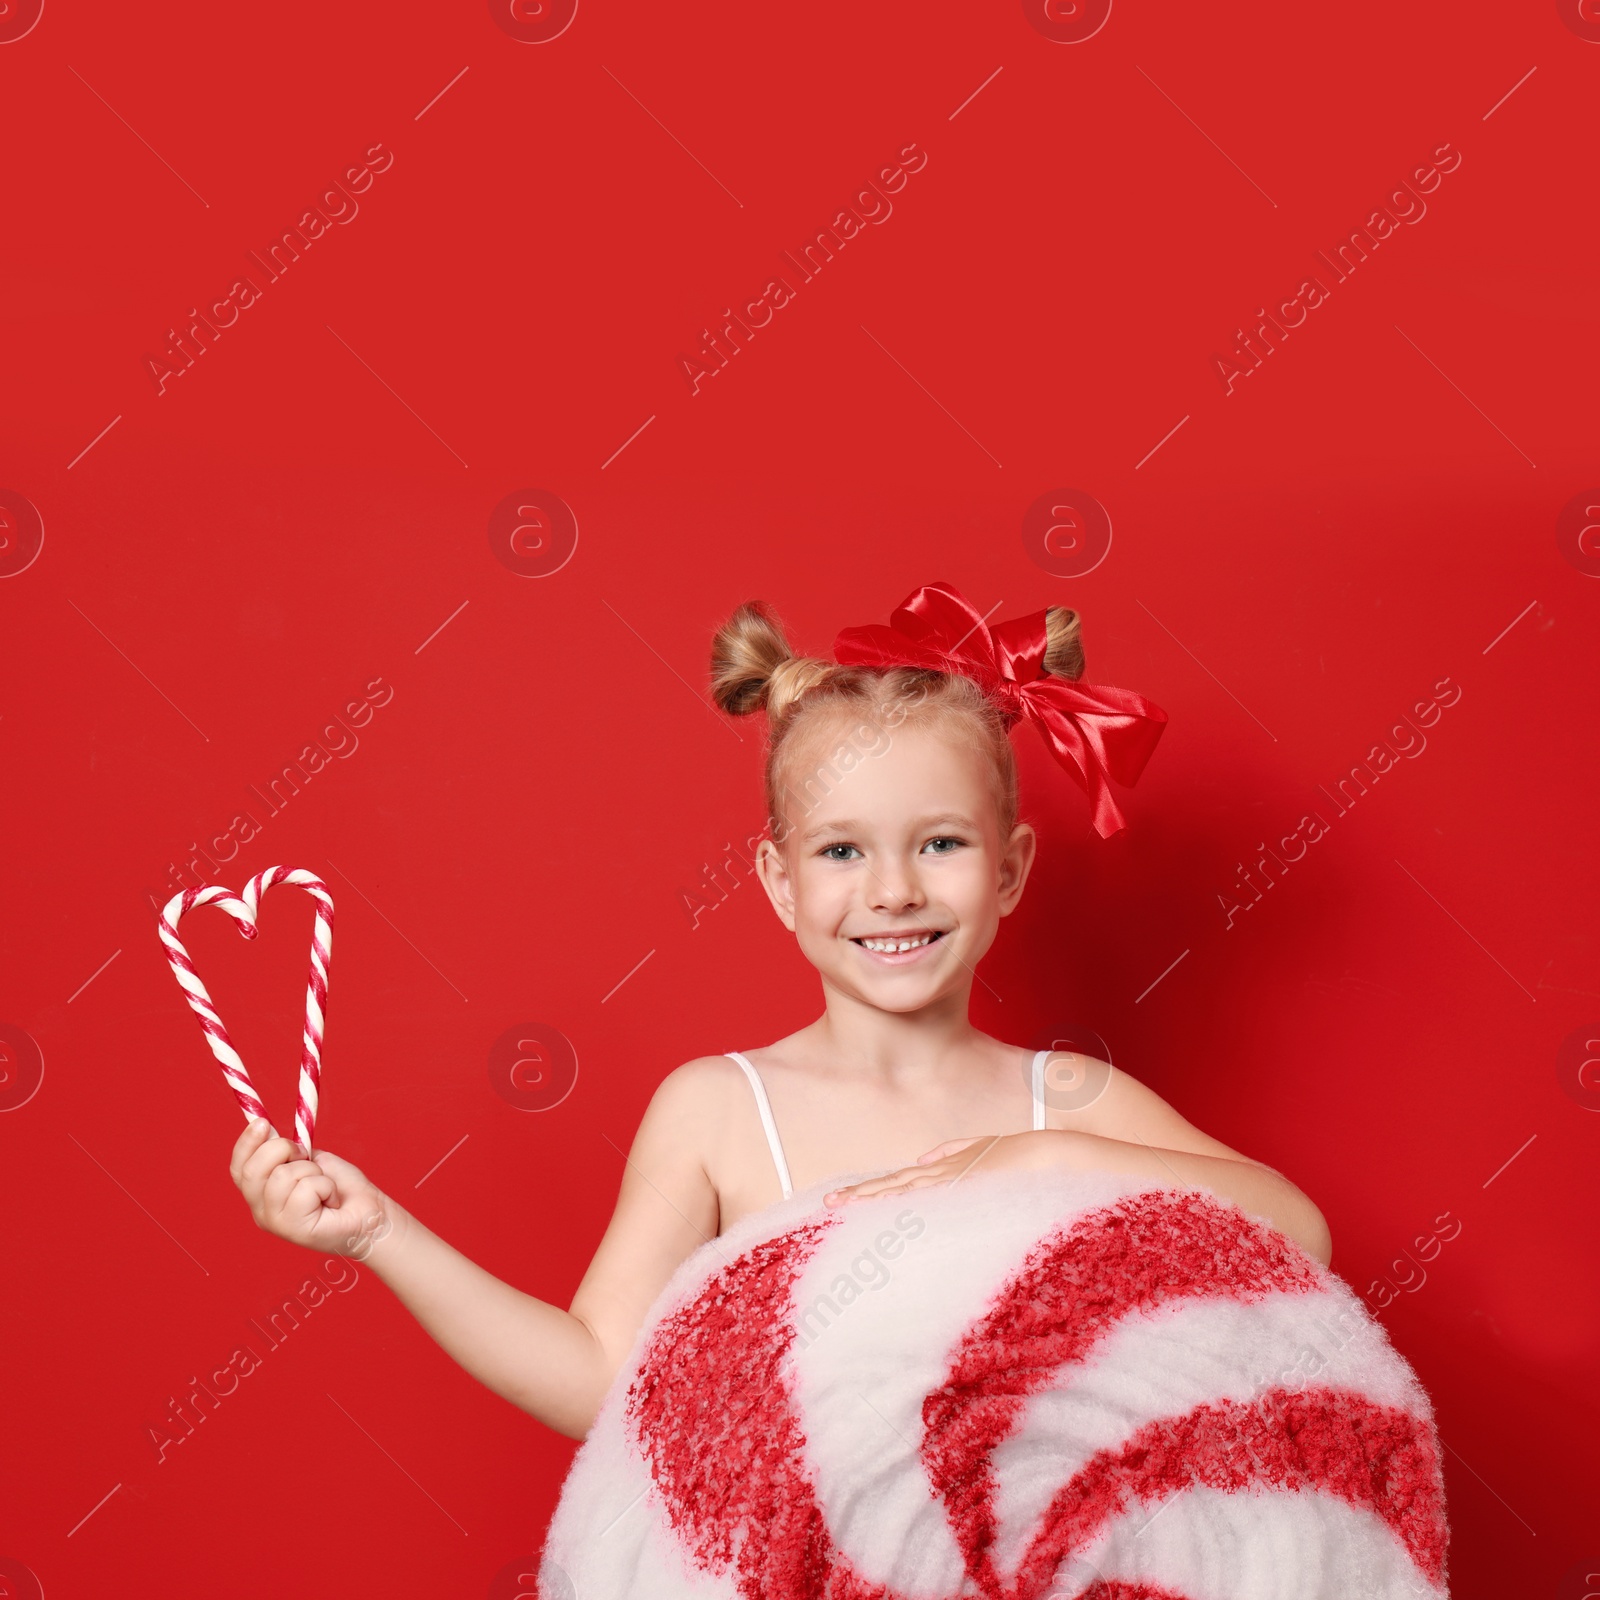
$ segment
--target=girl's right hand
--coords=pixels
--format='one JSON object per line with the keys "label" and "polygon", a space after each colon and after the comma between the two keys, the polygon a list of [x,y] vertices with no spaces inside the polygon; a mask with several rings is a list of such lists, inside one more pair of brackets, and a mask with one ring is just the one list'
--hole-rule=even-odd
{"label": "girl's right hand", "polygon": [[272,1136],[269,1122],[256,1118],[243,1130],[233,1149],[229,1173],[244,1196],[258,1227],[306,1248],[365,1259],[375,1244],[394,1230],[400,1210],[355,1165],[319,1149],[308,1157],[299,1144],[283,1136]]}

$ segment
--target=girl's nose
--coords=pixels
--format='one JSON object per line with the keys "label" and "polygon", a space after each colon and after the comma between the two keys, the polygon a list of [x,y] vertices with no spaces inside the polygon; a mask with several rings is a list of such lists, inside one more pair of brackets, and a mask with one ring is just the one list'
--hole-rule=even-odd
{"label": "girl's nose", "polygon": [[914,867],[906,863],[894,860],[887,860],[874,869],[867,897],[873,909],[900,911],[924,904],[926,897]]}

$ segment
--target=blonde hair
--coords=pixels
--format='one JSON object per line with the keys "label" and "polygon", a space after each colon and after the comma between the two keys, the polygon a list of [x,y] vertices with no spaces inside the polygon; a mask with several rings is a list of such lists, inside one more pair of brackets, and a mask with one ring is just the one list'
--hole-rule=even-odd
{"label": "blonde hair", "polygon": [[[736,717],[766,711],[769,730],[764,767],[765,802],[774,840],[782,844],[788,819],[780,800],[792,793],[784,780],[801,731],[819,732],[844,715],[880,728],[908,723],[936,726],[989,762],[1001,841],[1008,839],[1018,817],[1019,800],[1016,758],[1002,713],[973,679],[958,673],[903,666],[876,668],[799,656],[791,650],[779,619],[763,601],[742,603],[714,635],[711,654],[711,695],[717,707]],[[1085,668],[1078,613],[1055,605],[1046,612],[1048,643],[1043,663],[1046,674],[1068,679],[1080,678]]]}

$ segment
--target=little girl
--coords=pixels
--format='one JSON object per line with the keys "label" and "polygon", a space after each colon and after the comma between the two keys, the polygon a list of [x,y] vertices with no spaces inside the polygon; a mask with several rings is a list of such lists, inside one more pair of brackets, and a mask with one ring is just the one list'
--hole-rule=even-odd
{"label": "little girl", "polygon": [[883,1174],[825,1194],[824,1206],[957,1181],[969,1172],[1052,1168],[1127,1173],[1160,1185],[1206,1189],[1266,1221],[1326,1266],[1331,1236],[1317,1207],[1281,1173],[1206,1136],[1135,1078],[1087,1055],[1029,1052],[977,1030],[967,1015],[975,968],[1021,897],[1036,853],[1036,831],[1018,818],[1017,771],[1007,729],[1026,716],[1089,795],[1101,834],[1123,826],[1104,779],[1136,780],[1166,715],[1132,692],[1077,684],[1084,667],[1076,613],[1059,607],[991,627],[952,588],[930,584],[906,600],[889,627],[846,629],[831,662],[794,656],[777,624],[760,605],[743,605],[717,633],[712,652],[715,703],[734,716],[765,710],[771,726],[765,788],[772,836],[760,842],[755,866],[775,912],[821,977],[824,1005],[817,1020],[761,1050],[695,1058],[670,1073],[655,1092],[631,1147],[612,1219],[568,1310],[499,1281],[453,1248],[350,1163],[322,1149],[309,1153],[255,1121],[237,1140],[230,1171],[260,1227],[308,1248],[362,1257],[446,1351],[479,1380],[563,1435],[584,1438],[661,1290],[692,1251],[760,1210],[840,1174]]}

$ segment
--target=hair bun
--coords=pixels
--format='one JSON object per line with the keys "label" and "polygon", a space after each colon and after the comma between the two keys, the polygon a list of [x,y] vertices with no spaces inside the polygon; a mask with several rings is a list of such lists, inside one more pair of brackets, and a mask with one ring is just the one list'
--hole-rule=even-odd
{"label": "hair bun", "polygon": [[766,602],[756,601],[742,603],[714,635],[711,656],[711,694],[714,704],[731,715],[748,715],[765,708],[770,720],[778,720],[806,690],[829,675],[833,664],[793,654],[778,619]]}
{"label": "hair bun", "polygon": [[1081,619],[1074,609],[1052,605],[1046,611],[1046,627],[1048,642],[1043,662],[1044,670],[1053,676],[1069,679],[1079,679],[1085,670],[1085,656],[1081,640]]}

